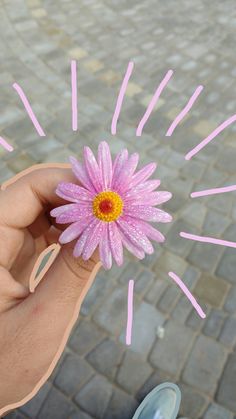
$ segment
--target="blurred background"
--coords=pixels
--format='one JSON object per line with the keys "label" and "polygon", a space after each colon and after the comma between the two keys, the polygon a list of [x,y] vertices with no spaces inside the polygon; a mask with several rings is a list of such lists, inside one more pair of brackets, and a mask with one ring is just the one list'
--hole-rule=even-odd
{"label": "blurred background", "polygon": [[[84,144],[90,145],[95,152],[99,141],[107,139],[114,154],[124,147],[140,153],[141,165],[154,160],[159,164],[155,175],[162,180],[162,188],[173,192],[173,199],[164,206],[175,217],[173,222],[159,228],[167,237],[165,244],[156,247],[155,253],[141,262],[128,257],[122,268],[100,273],[85,301],[78,321],[56,371],[34,399],[18,410],[9,414],[6,418],[73,419],[130,419],[138,404],[153,387],[167,380],[178,383],[182,392],[181,415],[191,419],[236,419],[236,250],[220,246],[194,243],[179,237],[179,232],[183,231],[236,241],[236,216],[235,193],[192,199],[188,196],[192,191],[236,184],[236,125],[231,125],[190,161],[184,160],[184,155],[221,123],[235,113],[236,105],[236,77],[235,44],[236,16],[235,1],[179,0],[158,1],[154,0],[104,1],[84,0],[2,0],[0,10],[0,135],[15,147],[12,154],[0,147],[0,178],[1,182],[33,164],[43,162],[67,162],[70,154],[80,158]],[[174,69],[174,74],[161,96],[140,137],[135,136],[136,128],[155,90],[169,69]],[[134,61],[135,67],[126,93],[115,136],[111,135],[110,128],[117,97],[129,60]],[[70,59],[78,60],[78,132],[73,132],[71,125]],[[130,348],[124,343],[128,281],[131,277],[135,279],[133,340]],[[205,321],[199,317],[190,303],[168,276],[170,270],[176,272],[191,290],[207,314]],[[205,87],[191,111],[170,137],[165,136],[166,131],[200,83]],[[15,81],[23,88],[41,125],[47,137],[39,137],[12,85]]]}

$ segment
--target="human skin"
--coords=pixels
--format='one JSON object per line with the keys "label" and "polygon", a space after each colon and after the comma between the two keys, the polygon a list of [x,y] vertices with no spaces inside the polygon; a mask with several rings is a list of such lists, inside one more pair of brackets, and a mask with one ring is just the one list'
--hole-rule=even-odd
{"label": "human skin", "polygon": [[27,174],[19,175],[0,190],[0,416],[8,411],[21,405],[30,399],[44,383],[54,368],[62,352],[72,328],[78,316],[81,304],[101,265],[97,251],[93,255],[90,260],[85,262],[81,258],[75,259],[72,254],[73,243],[61,247],[58,254],[38,285],[32,294],[29,284],[32,271],[39,256],[47,247],[57,242],[61,232],[49,215],[51,208],[64,204],[64,200],[56,196],[55,189],[60,181],[76,182],[70,169],[53,165],[39,165],[30,169]]}

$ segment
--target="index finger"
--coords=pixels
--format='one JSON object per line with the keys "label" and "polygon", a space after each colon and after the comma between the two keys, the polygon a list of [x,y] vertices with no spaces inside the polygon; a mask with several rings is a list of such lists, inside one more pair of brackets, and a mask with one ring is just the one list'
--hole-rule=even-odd
{"label": "index finger", "polygon": [[42,211],[49,205],[56,206],[61,204],[63,200],[55,194],[55,189],[60,181],[75,182],[75,179],[69,164],[43,164],[34,166],[19,174],[9,181],[2,185],[0,193],[0,222],[8,226],[16,228],[24,228],[32,224]]}

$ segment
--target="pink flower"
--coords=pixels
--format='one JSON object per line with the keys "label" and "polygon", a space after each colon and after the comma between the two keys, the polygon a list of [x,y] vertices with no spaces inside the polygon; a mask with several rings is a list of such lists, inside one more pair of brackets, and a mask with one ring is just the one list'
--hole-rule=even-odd
{"label": "pink flower", "polygon": [[144,258],[145,253],[150,254],[154,251],[153,247],[149,239],[159,242],[164,242],[164,236],[147,222],[169,222],[173,219],[169,214],[153,206],[167,202],[171,197],[171,193],[166,191],[154,191],[160,184],[160,180],[147,180],[156,169],[156,163],[150,163],[135,173],[138,163],[139,156],[136,152],[129,157],[126,149],[121,151],[112,162],[109,146],[106,142],[100,142],[98,149],[98,162],[89,147],[84,147],[84,164],[79,163],[74,157],[70,158],[73,172],[80,184],[68,183],[60,183],[56,190],[57,195],[72,203],[51,210],[51,215],[56,217],[56,223],[72,223],[61,235],[59,241],[64,244],[77,239],[73,253],[75,257],[82,256],[83,260],[88,260],[98,246],[101,261],[106,270],[112,267],[112,257],[120,267],[123,262],[123,246],[140,259]]}

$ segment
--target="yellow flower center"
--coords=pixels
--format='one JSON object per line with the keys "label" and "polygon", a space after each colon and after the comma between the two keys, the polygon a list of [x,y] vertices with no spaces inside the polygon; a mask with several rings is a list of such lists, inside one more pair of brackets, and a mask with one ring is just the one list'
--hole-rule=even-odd
{"label": "yellow flower center", "polygon": [[109,222],[115,221],[122,214],[123,206],[123,202],[121,198],[116,192],[110,191],[105,191],[100,193],[94,198],[93,203],[93,214],[102,221]]}

